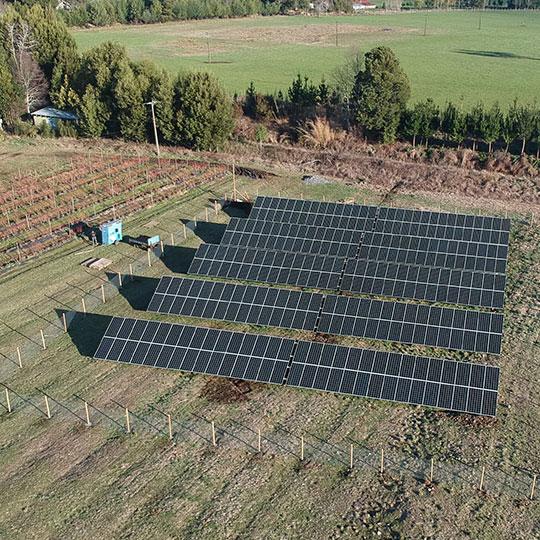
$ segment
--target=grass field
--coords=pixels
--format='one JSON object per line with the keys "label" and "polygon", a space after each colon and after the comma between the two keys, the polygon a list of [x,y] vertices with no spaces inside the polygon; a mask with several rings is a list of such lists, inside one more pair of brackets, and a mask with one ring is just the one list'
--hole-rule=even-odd
{"label": "grass field", "polygon": [[[532,474],[540,468],[538,381],[540,377],[537,306],[540,290],[537,277],[540,269],[540,228],[523,215],[514,215],[506,304],[503,355],[489,358],[408,347],[401,349],[489,363],[502,367],[498,419],[486,420],[397,404],[253,383],[250,393],[239,397],[231,383],[210,377],[91,360],[109,315],[163,319],[144,310],[159,275],[184,272],[199,243],[217,241],[232,212],[211,213],[210,223],[199,222],[194,234],[171,245],[170,234],[204,210],[214,196],[231,191],[231,179],[146,209],[125,221],[125,232],[132,235],[158,233],[166,240],[165,257],[149,267],[137,265],[136,277],[103,304],[98,292],[86,315],[77,317],[68,333],[48,338],[48,349],[23,358],[23,370],[5,358],[47,324],[58,323],[53,314],[58,309],[81,310],[81,296],[111,279],[103,272],[87,271],[80,264],[85,258],[103,256],[112,259],[109,275],[146,255],[131,245],[99,247],[89,253],[88,246],[76,240],[0,277],[0,354],[0,379],[44,409],[40,388],[69,406],[71,413],[52,402],[52,419],[14,397],[14,412],[6,412],[4,395],[0,393],[0,538],[104,538],[253,539],[418,538],[496,540],[537,538],[540,533],[540,500],[527,501]],[[350,198],[376,204],[384,194],[364,184],[305,185],[299,176],[283,174],[267,179],[238,178],[238,188],[247,194],[265,193],[331,200]],[[391,198],[392,205],[454,210],[456,205],[437,195],[402,195],[398,191]],[[287,335],[287,331],[227,323],[175,318],[182,322],[247,331]],[[73,396],[80,395],[117,422],[118,426],[91,409],[92,428],[86,427],[73,413],[84,415],[82,403]],[[173,414],[176,445],[145,421],[166,430],[164,418],[150,408],[150,404]],[[123,411],[112,399],[131,408],[134,435],[123,432]],[[348,441],[355,441],[356,467],[350,472],[338,457],[348,460]],[[435,459],[435,485],[426,485],[422,479],[431,456]],[[378,475],[379,448],[385,448],[387,472]],[[218,426],[218,446],[211,445],[209,420]],[[460,210],[476,209],[477,199],[461,199]],[[486,465],[485,492],[477,490],[481,467]],[[263,453],[256,452],[256,427],[263,432]],[[300,435],[306,439],[306,461],[299,461]],[[382,348],[382,343],[354,340],[355,345]],[[0,148],[4,156],[18,149],[5,143]]]}
{"label": "grass field", "polygon": [[[431,97],[441,104],[450,99],[470,105],[479,101],[509,103],[515,98],[531,102],[537,98],[540,79],[540,13],[486,12],[481,15],[481,27],[479,31],[479,14],[474,12],[440,13],[422,14],[388,14],[348,17],[283,17],[185,22],[140,26],[118,26],[104,29],[74,30],[76,41],[83,50],[108,40],[116,41],[126,45],[130,54],[136,59],[151,59],[173,72],[183,69],[208,70],[218,75],[230,92],[244,92],[252,79],[259,90],[271,92],[286,88],[298,72],[318,80],[323,76],[330,80],[334,69],[354,50],[366,51],[376,45],[388,45],[395,51],[411,79],[414,100]],[[336,47],[336,23],[338,31],[338,43]]]}

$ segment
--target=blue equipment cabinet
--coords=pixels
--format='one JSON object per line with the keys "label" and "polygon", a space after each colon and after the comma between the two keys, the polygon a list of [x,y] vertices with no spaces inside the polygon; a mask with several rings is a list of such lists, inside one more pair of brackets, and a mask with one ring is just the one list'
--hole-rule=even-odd
{"label": "blue equipment cabinet", "polygon": [[122,230],[122,220],[113,220],[100,225],[101,239],[101,243],[104,245],[108,245],[115,244],[121,241],[123,237]]}

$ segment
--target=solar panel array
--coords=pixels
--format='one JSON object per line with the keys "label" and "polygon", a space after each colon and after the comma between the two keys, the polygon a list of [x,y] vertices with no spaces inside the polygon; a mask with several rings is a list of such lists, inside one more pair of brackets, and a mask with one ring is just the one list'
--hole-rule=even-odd
{"label": "solar panel array", "polygon": [[250,334],[160,322],[119,318],[115,317],[111,321],[94,356],[99,359],[263,382],[280,384],[407,403],[420,404],[455,411],[495,416],[499,370],[493,367],[454,361],[302,341],[296,342],[290,339]]}
{"label": "solar panel array", "polygon": [[148,307],[149,311],[164,313],[261,325],[303,330],[314,330],[324,295],[291,290],[198,280],[166,276],[161,279]]}
{"label": "solar panel array", "polygon": [[[203,244],[197,251],[188,273],[322,290],[501,309],[503,305],[510,224],[508,219],[436,212],[264,197],[258,197],[248,219],[231,219],[220,245]],[[342,393],[484,415],[495,415],[499,377],[498,367],[335,345],[152,321],[113,318],[96,354],[96,358]],[[162,277],[148,308],[154,312],[365,338],[498,355],[501,349],[503,319],[500,313],[310,292],[188,278]]]}

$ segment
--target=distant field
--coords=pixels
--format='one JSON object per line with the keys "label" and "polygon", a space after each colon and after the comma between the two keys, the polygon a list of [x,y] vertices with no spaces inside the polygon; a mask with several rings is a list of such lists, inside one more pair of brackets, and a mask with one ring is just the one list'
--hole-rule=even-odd
{"label": "distant field", "polygon": [[75,38],[83,50],[108,40],[125,44],[133,58],[152,59],[173,72],[183,69],[207,70],[216,74],[231,93],[244,91],[252,79],[258,89],[271,92],[286,88],[298,72],[318,80],[323,77],[330,80],[333,71],[353,49],[364,51],[378,45],[389,45],[399,57],[412,82],[414,100],[431,97],[441,104],[450,99],[470,104],[479,101],[509,103],[515,98],[531,102],[537,98],[540,85],[540,13],[487,12],[480,15],[474,12],[456,12],[421,14],[372,15],[349,17],[280,17],[226,20],[216,20],[141,26],[118,26],[110,28],[74,31]]}

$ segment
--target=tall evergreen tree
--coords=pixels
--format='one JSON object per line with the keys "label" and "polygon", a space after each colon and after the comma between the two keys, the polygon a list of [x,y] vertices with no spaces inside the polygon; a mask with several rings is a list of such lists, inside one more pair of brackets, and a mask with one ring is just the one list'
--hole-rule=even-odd
{"label": "tall evergreen tree", "polygon": [[114,74],[114,85],[113,96],[119,128],[120,135],[126,140],[140,142],[145,141],[146,127],[146,113],[140,85],[138,80],[129,64],[123,63]]}
{"label": "tall evergreen tree", "polygon": [[364,61],[364,68],[357,74],[351,98],[355,121],[367,131],[386,142],[394,141],[401,115],[410,96],[410,86],[408,78],[391,49],[384,47],[378,47],[365,54]]}
{"label": "tall evergreen tree", "polygon": [[480,136],[488,145],[488,150],[491,154],[493,143],[497,141],[501,135],[501,130],[503,121],[503,117],[498,103],[494,103],[489,110],[487,110],[484,116],[484,121],[480,127]]}
{"label": "tall evergreen tree", "polygon": [[85,137],[94,138],[102,136],[105,132],[108,119],[108,112],[105,106],[99,99],[98,93],[92,85],[88,85],[85,90],[81,98],[77,110],[79,117],[79,127],[81,135]]}
{"label": "tall evergreen tree", "polygon": [[173,106],[174,114],[175,142],[181,145],[202,150],[212,150],[222,147],[231,134],[234,126],[232,103],[218,81],[208,73],[190,73],[180,75],[174,85],[174,97]]}

